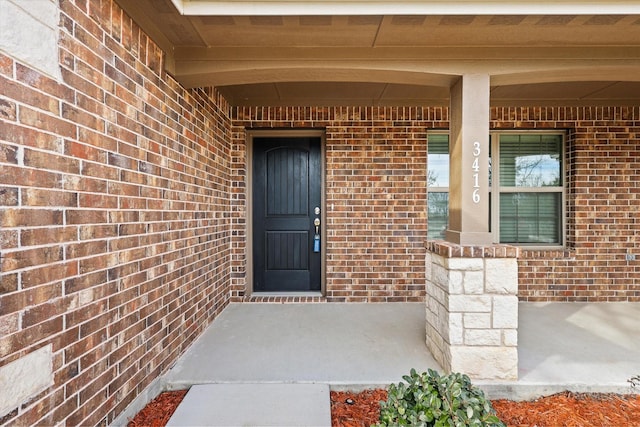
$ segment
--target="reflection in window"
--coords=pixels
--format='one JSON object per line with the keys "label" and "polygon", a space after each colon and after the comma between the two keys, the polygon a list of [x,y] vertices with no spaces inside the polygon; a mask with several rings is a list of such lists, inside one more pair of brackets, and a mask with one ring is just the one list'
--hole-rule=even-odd
{"label": "reflection in window", "polygon": [[449,192],[430,192],[428,194],[428,239],[444,239],[446,230],[448,225],[448,200]]}
{"label": "reflection in window", "polygon": [[428,217],[428,230],[427,237],[430,239],[444,239],[448,223],[449,173],[449,139],[447,134],[429,134],[428,139],[428,165],[427,163],[428,207],[427,211]]}
{"label": "reflection in window", "polygon": [[554,134],[501,134],[499,140],[499,180],[500,184],[499,209],[499,242],[505,243],[544,245],[562,245],[562,226],[563,222],[562,205],[563,184],[562,179],[562,135]]}
{"label": "reflection in window", "polygon": [[504,187],[539,187],[560,186],[561,165],[561,156],[562,138],[558,135],[501,135],[500,140],[500,185]]}
{"label": "reflection in window", "polygon": [[448,135],[436,134],[428,136],[428,187],[438,187],[449,188],[449,146]]}

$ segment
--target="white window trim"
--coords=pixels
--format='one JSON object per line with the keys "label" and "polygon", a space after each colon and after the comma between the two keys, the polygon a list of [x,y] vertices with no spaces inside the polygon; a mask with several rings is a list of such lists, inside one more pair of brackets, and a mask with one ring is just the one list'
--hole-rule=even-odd
{"label": "white window trim", "polygon": [[[499,196],[501,192],[517,192],[522,193],[526,192],[537,193],[561,193],[561,243],[546,245],[519,243],[504,243],[511,245],[520,247],[528,250],[557,250],[566,248],[567,230],[567,215],[566,200],[567,196],[566,177],[566,132],[555,130],[543,131],[545,130],[514,130],[512,131],[498,131],[490,132],[491,153],[492,171],[492,180],[490,188],[490,192]],[[558,187],[500,187],[499,182],[499,170],[494,166],[500,164],[500,160],[499,139],[500,135],[511,134],[521,135],[526,133],[538,135],[542,134],[555,135],[560,135],[562,138],[561,153],[562,158],[561,169],[562,185]],[[491,229],[492,239],[494,243],[500,243],[500,238],[499,232],[500,220],[499,197],[491,197]]]}

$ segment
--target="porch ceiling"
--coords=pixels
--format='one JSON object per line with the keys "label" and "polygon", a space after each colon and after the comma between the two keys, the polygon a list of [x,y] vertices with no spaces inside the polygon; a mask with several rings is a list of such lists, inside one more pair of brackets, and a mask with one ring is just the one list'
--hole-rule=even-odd
{"label": "porch ceiling", "polygon": [[536,104],[638,104],[640,97],[640,1],[613,1],[601,2],[573,1],[473,0],[456,2],[411,0],[384,2],[357,0],[339,2],[326,0],[303,1],[129,0],[116,0],[124,9],[167,53],[167,69],[186,87],[217,86],[233,105],[448,105],[449,86],[463,73],[487,73],[491,75],[493,105]]}

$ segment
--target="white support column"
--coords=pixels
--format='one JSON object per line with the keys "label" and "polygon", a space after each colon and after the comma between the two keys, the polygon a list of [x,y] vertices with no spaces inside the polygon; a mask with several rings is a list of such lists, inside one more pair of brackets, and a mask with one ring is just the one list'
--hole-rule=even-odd
{"label": "white support column", "polygon": [[489,231],[489,124],[490,112],[489,108],[490,82],[489,75],[482,74],[463,75],[451,89],[450,122],[450,181],[449,204],[449,227],[446,233],[446,240],[461,245],[488,245],[493,242]]}

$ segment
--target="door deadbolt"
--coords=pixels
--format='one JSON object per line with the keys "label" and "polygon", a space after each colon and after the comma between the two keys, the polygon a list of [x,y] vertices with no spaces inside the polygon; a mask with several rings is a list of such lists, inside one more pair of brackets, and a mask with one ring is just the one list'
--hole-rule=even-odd
{"label": "door deadbolt", "polygon": [[319,215],[321,211],[320,208],[321,207],[315,207],[314,211],[315,215]]}

